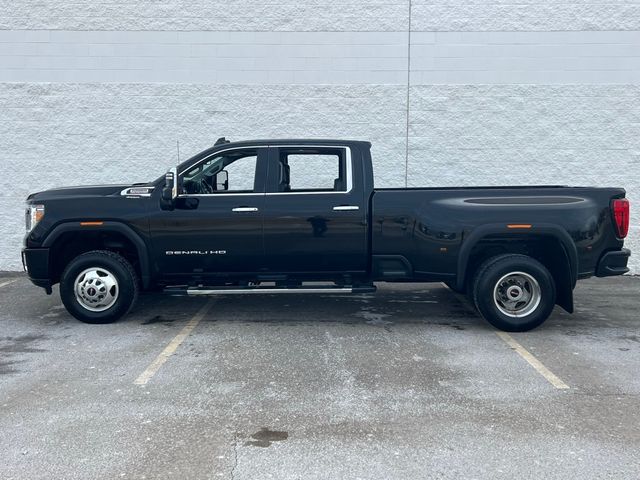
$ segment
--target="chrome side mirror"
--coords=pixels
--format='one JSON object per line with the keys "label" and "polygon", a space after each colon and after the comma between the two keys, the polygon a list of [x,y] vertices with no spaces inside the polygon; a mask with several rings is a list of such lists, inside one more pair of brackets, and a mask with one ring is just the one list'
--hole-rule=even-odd
{"label": "chrome side mirror", "polygon": [[173,210],[175,206],[175,201],[178,195],[177,176],[177,169],[178,168],[174,167],[167,172],[165,176],[165,185],[162,190],[161,197],[161,208],[165,210]]}

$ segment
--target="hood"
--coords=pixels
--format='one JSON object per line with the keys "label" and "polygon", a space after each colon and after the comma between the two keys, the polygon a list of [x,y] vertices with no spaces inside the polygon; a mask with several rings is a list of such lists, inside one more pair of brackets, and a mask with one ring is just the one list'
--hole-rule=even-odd
{"label": "hood", "polygon": [[31,194],[27,197],[27,201],[45,201],[50,199],[65,198],[72,198],[76,197],[80,198],[87,197],[98,197],[118,195],[125,189],[133,186],[129,184],[121,184],[117,185],[109,185],[79,186],[58,188],[47,190]]}

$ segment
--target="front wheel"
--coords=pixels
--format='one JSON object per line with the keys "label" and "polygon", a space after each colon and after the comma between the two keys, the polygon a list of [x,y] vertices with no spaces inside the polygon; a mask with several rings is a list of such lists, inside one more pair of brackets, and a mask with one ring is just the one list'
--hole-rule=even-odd
{"label": "front wheel", "polygon": [[542,324],[550,315],[555,305],[556,291],[553,277],[545,266],[536,260],[525,255],[513,254],[504,254],[489,259],[482,264],[476,273],[473,284],[473,300],[477,309],[488,322],[501,330],[514,332],[531,330]]}
{"label": "front wheel", "polygon": [[129,312],[138,296],[138,283],[135,271],[129,262],[119,254],[109,251],[96,250],[85,253],[72,260],[63,272],[60,282],[60,293],[61,299],[69,313],[82,322],[94,324],[101,324],[114,322]]}

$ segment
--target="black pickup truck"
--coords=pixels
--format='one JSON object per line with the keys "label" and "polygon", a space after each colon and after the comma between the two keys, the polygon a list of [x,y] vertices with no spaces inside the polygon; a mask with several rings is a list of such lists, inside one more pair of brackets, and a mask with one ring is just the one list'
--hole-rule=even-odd
{"label": "black pickup truck", "polygon": [[153,182],[143,184],[76,187],[50,190],[28,196],[26,215],[27,228],[22,259],[31,281],[51,293],[53,284],[60,283],[60,296],[69,313],[88,323],[111,323],[129,312],[140,290],[161,290],[188,295],[300,292],[311,293],[375,292],[374,282],[443,282],[456,292],[467,293],[482,316],[497,328],[510,331],[526,331],[543,323],[556,305],[573,312],[573,290],[578,279],[624,274],[630,252],[622,246],[629,226],[629,205],[623,188],[588,188],[567,186],[375,189],[369,142],[328,140],[267,140],[230,143],[223,138]]}

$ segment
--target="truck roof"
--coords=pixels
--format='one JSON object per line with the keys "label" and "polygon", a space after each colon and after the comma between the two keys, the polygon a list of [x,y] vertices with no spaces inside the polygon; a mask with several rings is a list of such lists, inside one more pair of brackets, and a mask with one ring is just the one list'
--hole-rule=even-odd
{"label": "truck roof", "polygon": [[357,143],[366,145],[370,147],[372,143],[366,141],[347,139],[305,138],[307,139],[297,138],[286,138],[284,139],[259,139],[236,141],[214,145],[214,147],[228,147],[262,145],[283,145],[290,144],[313,145],[319,144],[322,145],[334,145],[355,144]]}

